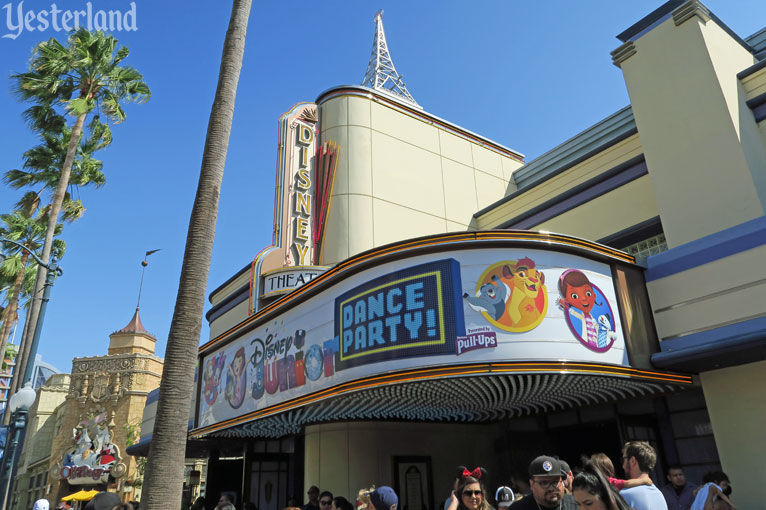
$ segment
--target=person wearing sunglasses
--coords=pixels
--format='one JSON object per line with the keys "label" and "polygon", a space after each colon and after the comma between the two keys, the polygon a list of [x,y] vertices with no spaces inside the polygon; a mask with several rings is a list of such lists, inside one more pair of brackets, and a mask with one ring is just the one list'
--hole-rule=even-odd
{"label": "person wearing sunglasses", "polygon": [[534,459],[529,466],[529,478],[531,493],[511,505],[508,510],[577,510],[577,505],[571,495],[565,494],[560,461],[556,458],[543,455]]}
{"label": "person wearing sunglasses", "polygon": [[331,510],[333,501],[333,494],[328,491],[322,491],[319,497],[319,506],[320,510]]}
{"label": "person wearing sunglasses", "polygon": [[449,510],[493,510],[489,503],[481,480],[486,471],[481,468],[477,468],[471,472],[465,469],[453,494]]}

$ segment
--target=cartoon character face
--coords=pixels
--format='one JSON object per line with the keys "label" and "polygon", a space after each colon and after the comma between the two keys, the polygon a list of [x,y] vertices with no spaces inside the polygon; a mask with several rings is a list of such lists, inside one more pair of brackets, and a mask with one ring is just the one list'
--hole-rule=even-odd
{"label": "cartoon character face", "polygon": [[518,266],[513,276],[514,276],[513,282],[515,287],[519,289],[527,296],[533,298],[537,297],[540,290],[540,286],[544,283],[544,275],[535,268],[529,268],[525,266]]}
{"label": "cartoon character face", "polygon": [[492,275],[492,283],[483,284],[475,296],[469,296],[466,292],[463,297],[467,300],[470,307],[477,311],[489,314],[494,320],[498,320],[502,316],[505,311],[505,304],[508,299],[510,292],[510,288],[495,275]]}
{"label": "cartoon character face", "polygon": [[581,286],[577,286],[567,285],[565,296],[565,301],[568,305],[578,309],[586,313],[590,313],[595,303],[595,294],[591,285],[589,283]]}
{"label": "cartoon character face", "polygon": [[245,363],[244,357],[238,356],[236,356],[232,363],[232,371],[236,374],[241,374]]}

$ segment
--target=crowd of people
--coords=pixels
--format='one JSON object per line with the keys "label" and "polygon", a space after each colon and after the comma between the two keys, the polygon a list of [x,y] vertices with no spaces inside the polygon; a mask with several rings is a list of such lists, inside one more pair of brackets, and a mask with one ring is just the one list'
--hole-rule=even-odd
{"label": "crowd of people", "polygon": [[[612,459],[601,452],[582,459],[581,466],[573,471],[565,460],[552,456],[540,455],[529,464],[528,477],[515,476],[510,481],[491,492],[486,485],[488,474],[484,468],[478,467],[470,470],[462,465],[457,468],[452,491],[443,503],[443,510],[718,510],[737,510],[731,499],[732,487],[726,474],[718,471],[708,473],[698,487],[687,482],[683,469],[679,466],[669,466],[666,483],[660,490],[649,475],[656,465],[656,453],[648,442],[632,441],[625,444],[622,450],[621,466],[626,478],[618,480]],[[421,510],[399,508],[399,498],[392,488],[385,486],[361,490],[355,497],[357,504],[312,485],[308,491],[309,502],[301,507],[294,498],[289,498],[285,510],[355,510],[411,510]],[[138,504],[123,503],[115,493],[104,492],[99,494],[85,506],[85,510],[138,510]],[[229,494],[222,494],[214,510],[259,510],[255,504],[246,501],[238,509]],[[189,510],[206,510],[205,498],[197,498]],[[38,500],[32,510],[48,510],[48,500]]]}
{"label": "crowd of people", "polygon": [[[105,491],[97,494],[83,506],[83,510],[139,510],[139,503],[134,501],[130,502],[123,502],[117,493]],[[47,499],[39,499],[33,503],[32,510],[49,510],[50,504]],[[57,510],[68,510],[72,509],[72,504],[68,501],[62,501],[56,507]]]}
{"label": "crowd of people", "polygon": [[[696,487],[688,483],[680,466],[671,466],[668,470],[668,484],[658,490],[649,474],[656,465],[656,453],[648,442],[632,441],[625,444],[622,451],[622,468],[627,479],[616,479],[614,465],[607,455],[599,453],[583,459],[582,467],[573,472],[567,462],[556,457],[542,455],[534,459],[529,466],[528,486],[515,480],[516,494],[511,487],[501,486],[495,492],[495,504],[498,510],[720,510],[734,510],[735,506],[729,497],[732,489],[728,477],[721,471],[707,473],[702,486]],[[492,510],[483,481],[487,472],[480,468],[470,471],[460,465],[452,493],[443,510]]]}
{"label": "crowd of people", "polygon": [[[718,471],[709,473],[705,476],[703,485],[697,487],[687,482],[683,469],[679,466],[669,466],[666,483],[660,490],[649,475],[656,465],[656,452],[648,442],[632,441],[625,444],[622,450],[621,466],[626,478],[618,480],[612,459],[600,452],[582,460],[581,465],[573,471],[565,460],[552,456],[540,455],[529,464],[528,477],[514,477],[508,485],[503,485],[490,492],[491,488],[486,487],[487,471],[480,467],[470,470],[462,465],[458,467],[451,492],[444,502],[442,510],[710,510],[736,510],[729,496],[732,490],[729,480],[725,473]],[[309,502],[300,508],[292,497],[284,510],[354,510],[354,505],[348,500],[312,485],[308,492]],[[417,510],[398,507],[399,499],[392,488],[382,487],[361,490],[356,497],[356,510]],[[214,510],[237,510],[230,497],[223,495]],[[251,510],[257,508],[251,503],[245,503],[242,510]],[[190,510],[204,509],[203,502]]]}

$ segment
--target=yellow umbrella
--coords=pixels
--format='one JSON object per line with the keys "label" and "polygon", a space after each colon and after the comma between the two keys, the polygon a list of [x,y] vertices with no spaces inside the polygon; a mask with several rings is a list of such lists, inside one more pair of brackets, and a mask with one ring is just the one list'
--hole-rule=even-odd
{"label": "yellow umbrella", "polygon": [[[84,491],[79,491],[84,493],[80,495],[75,498],[74,499],[78,501],[88,501],[94,498],[96,494],[97,495],[100,492],[95,490],[91,490],[86,492]],[[80,494],[79,492],[75,494]]]}
{"label": "yellow umbrella", "polygon": [[81,490],[77,492],[66,496],[60,499],[63,501],[88,501],[92,499],[100,492],[93,489],[89,491]]}
{"label": "yellow umbrella", "polygon": [[[78,491],[78,492],[65,496],[60,499],[63,501],[72,501],[70,500],[82,501],[81,497],[88,493],[87,492],[83,490]],[[92,495],[89,499],[87,500],[92,499]]]}

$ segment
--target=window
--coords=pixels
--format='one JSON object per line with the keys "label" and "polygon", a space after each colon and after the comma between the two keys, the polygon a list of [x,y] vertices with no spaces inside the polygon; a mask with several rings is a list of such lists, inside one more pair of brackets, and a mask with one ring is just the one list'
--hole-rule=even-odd
{"label": "window", "polygon": [[638,259],[644,260],[649,256],[657,254],[668,250],[664,232],[628,246],[622,250],[634,256]]}

